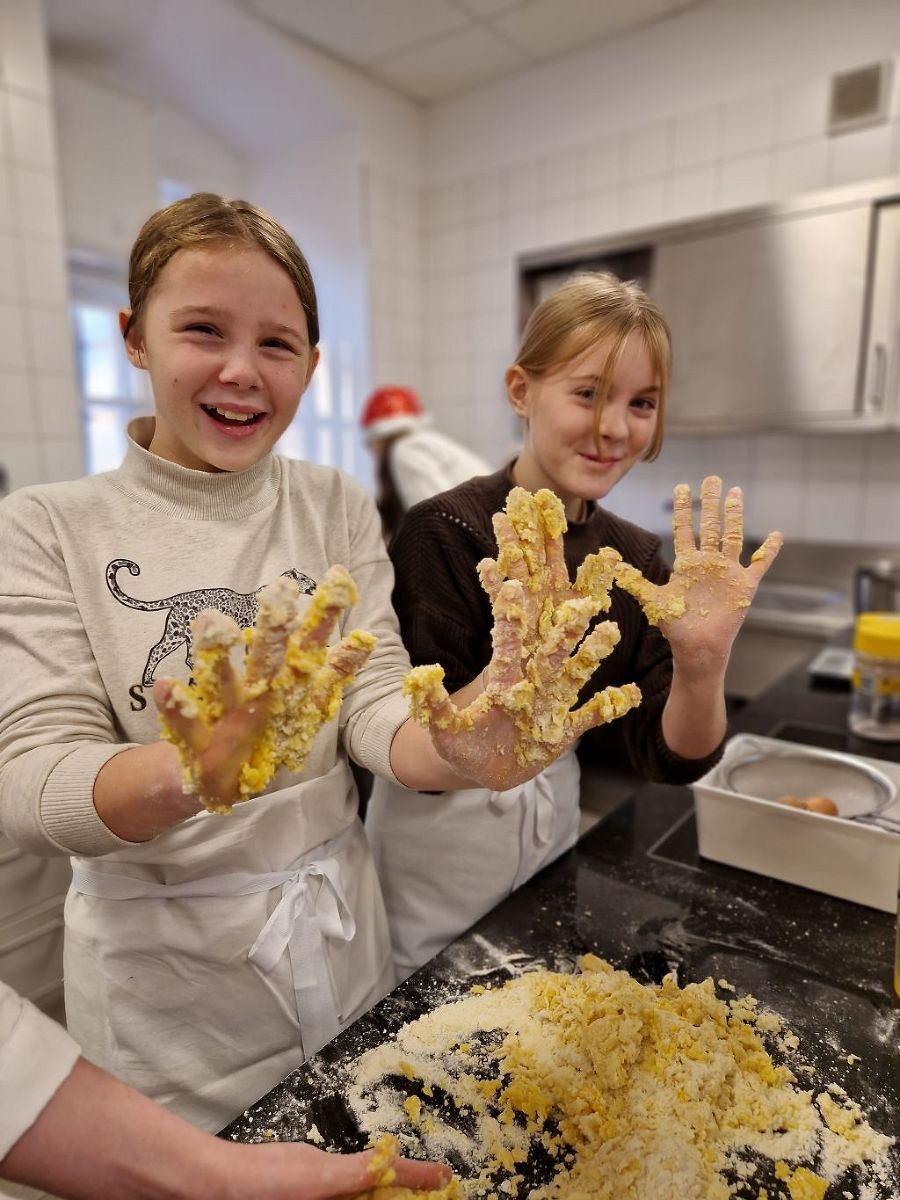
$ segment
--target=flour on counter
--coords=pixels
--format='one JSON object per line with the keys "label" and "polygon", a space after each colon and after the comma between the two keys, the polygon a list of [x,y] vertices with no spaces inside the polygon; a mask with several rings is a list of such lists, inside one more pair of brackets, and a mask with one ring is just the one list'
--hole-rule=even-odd
{"label": "flour on counter", "polygon": [[348,1099],[359,1126],[371,1135],[393,1131],[408,1151],[450,1160],[460,1176],[463,1195],[472,1197],[529,1196],[536,1200],[591,1197],[600,1200],[651,1200],[678,1195],[679,1200],[723,1200],[735,1196],[820,1200],[829,1184],[853,1182],[856,1196],[888,1197],[891,1138],[876,1131],[842,1087],[800,1086],[792,1068],[774,1063],[762,1035],[767,1034],[780,1054],[789,1055],[798,1048],[775,1014],[761,1013],[753,997],[717,998],[712,980],[679,988],[672,975],[659,986],[642,984],[589,954],[579,975],[536,970],[442,1006],[401,1028],[395,1039],[363,1054],[352,1068]]}

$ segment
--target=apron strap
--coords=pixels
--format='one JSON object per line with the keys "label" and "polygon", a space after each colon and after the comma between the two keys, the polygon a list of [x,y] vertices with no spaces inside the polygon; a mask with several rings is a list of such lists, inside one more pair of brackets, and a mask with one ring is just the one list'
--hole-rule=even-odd
{"label": "apron strap", "polygon": [[355,936],[356,925],[341,883],[339,866],[335,858],[327,858],[304,866],[284,883],[281,899],[249,952],[249,960],[262,972],[269,973],[288,949],[305,1058],[310,1057],[332,1038],[343,1019],[325,950],[325,938],[349,941]]}

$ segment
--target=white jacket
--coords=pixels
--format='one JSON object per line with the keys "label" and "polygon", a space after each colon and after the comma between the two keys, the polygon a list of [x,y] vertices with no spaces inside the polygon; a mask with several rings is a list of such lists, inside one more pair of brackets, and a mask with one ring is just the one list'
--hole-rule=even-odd
{"label": "white jacket", "polygon": [[437,431],[426,426],[415,428],[392,443],[389,450],[389,463],[396,490],[405,509],[478,475],[489,474],[494,469],[479,456]]}

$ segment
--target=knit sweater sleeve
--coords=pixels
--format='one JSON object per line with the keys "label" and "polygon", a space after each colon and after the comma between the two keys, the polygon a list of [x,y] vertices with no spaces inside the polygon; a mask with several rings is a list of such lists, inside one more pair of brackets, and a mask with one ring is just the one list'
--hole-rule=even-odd
{"label": "knit sweater sleeve", "polygon": [[401,693],[403,678],[410,664],[391,602],[393,574],[382,534],[379,516],[372,500],[354,481],[341,476],[342,491],[329,498],[332,521],[338,509],[343,509],[341,525],[349,540],[345,563],[355,581],[359,596],[358,603],[343,617],[341,635],[359,627],[375,635],[376,644],[368,662],[344,693],[339,717],[342,738],[348,755],[374,773],[393,781],[395,777],[390,767],[390,746],[396,731],[408,716],[408,702]]}
{"label": "knit sweater sleeve", "polygon": [[445,668],[445,684],[451,693],[471,681],[490,660],[492,619],[489,602],[477,576],[477,562],[495,551],[482,512],[470,499],[465,485],[413,507],[406,515],[391,544],[390,553],[395,572],[394,605],[409,655],[413,665],[438,663]]}
{"label": "knit sweater sleeve", "polygon": [[70,854],[97,855],[129,845],[104,826],[93,805],[93,782],[104,763],[127,747],[117,728],[70,582],[51,516],[37,489],[14,493],[0,507],[0,541],[4,549],[0,580],[0,793],[0,828],[18,847],[43,855]]}

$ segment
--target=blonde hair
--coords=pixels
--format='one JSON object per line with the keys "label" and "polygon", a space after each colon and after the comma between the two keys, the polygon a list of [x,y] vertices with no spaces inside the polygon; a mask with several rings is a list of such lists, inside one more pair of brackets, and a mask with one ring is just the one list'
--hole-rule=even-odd
{"label": "blonde hair", "polygon": [[671,336],[667,323],[659,310],[636,282],[624,282],[607,272],[584,273],[576,275],[534,309],[526,324],[514,363],[531,376],[538,377],[579,357],[598,341],[609,341],[609,351],[597,381],[594,403],[594,437],[599,444],[601,416],[624,345],[630,335],[635,334],[641,338],[648,352],[660,388],[655,433],[643,459],[650,462],[657,457],[662,447],[665,408],[671,371]]}
{"label": "blonde hair", "polygon": [[156,212],[144,223],[132,247],[129,263],[129,299],[131,310],[124,332],[125,336],[138,325],[150,294],[163,269],[180,249],[219,244],[234,244],[259,247],[285,269],[291,280],[305,314],[310,347],[315,347],[319,340],[318,308],[314,284],[307,260],[294,240],[278,222],[266,211],[244,200],[229,200],[210,192],[200,192],[175,202]]}

